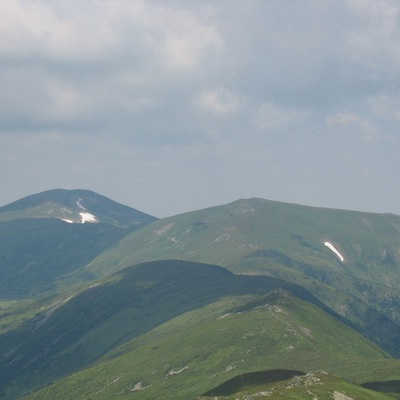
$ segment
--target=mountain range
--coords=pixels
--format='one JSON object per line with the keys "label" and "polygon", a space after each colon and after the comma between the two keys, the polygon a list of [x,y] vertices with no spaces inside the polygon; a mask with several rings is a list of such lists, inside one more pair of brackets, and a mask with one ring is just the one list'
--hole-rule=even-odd
{"label": "mountain range", "polygon": [[0,208],[0,398],[5,399],[157,399],[262,399],[400,399],[400,216],[312,207],[253,198],[160,219],[123,205],[90,191],[57,189],[29,196]]}

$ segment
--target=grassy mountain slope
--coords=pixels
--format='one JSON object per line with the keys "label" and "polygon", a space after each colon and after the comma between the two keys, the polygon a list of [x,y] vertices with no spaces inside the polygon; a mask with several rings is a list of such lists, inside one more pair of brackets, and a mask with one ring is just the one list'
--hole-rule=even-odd
{"label": "grassy mountain slope", "polygon": [[5,389],[13,379],[29,387],[35,384],[37,378],[39,382],[47,382],[86,366],[120,343],[147,332],[161,323],[191,309],[202,307],[224,296],[251,294],[262,294],[279,287],[289,290],[301,298],[306,298],[324,309],[327,308],[303,288],[277,279],[265,277],[237,276],[220,267],[177,261],[160,261],[126,269],[113,276],[101,284],[97,284],[74,297],[61,299],[17,328],[6,333],[0,337],[0,385]]}
{"label": "grassy mountain slope", "polygon": [[[364,338],[307,300],[302,300],[286,290],[277,289],[264,296],[227,296],[204,307],[195,309],[170,320],[142,335],[132,339],[108,353],[94,365],[57,382],[26,398],[30,400],[63,399],[127,399],[131,398],[151,400],[156,398],[169,399],[194,399],[231,378],[244,373],[275,369],[292,369],[307,372],[323,369],[331,374],[347,377],[357,383],[363,382],[389,367],[394,377],[400,375],[400,365],[398,361],[389,359],[383,352]],[[327,385],[333,390],[344,391],[351,386],[338,379],[326,378]],[[387,399],[382,395],[376,394],[365,399]],[[355,387],[358,393],[371,393],[363,389]]]}
{"label": "grassy mountain slope", "polygon": [[[35,297],[48,293],[57,291],[66,286],[77,284],[94,278],[93,274],[85,267],[99,254],[115,244],[131,231],[131,229],[124,229],[105,224],[68,224],[56,219],[36,218],[38,219],[19,219],[0,222],[0,291],[2,299],[15,299]],[[81,271],[78,282],[68,275],[77,269]]]}
{"label": "grassy mountain slope", "polygon": [[[298,375],[290,379],[268,383],[248,384],[231,394],[215,396],[200,396],[198,400],[223,400],[246,400],[250,399],[255,400],[259,399],[272,398],[278,400],[312,400],[316,399],[323,400],[352,400],[356,399],[369,400],[377,400],[394,399],[391,396],[364,389],[334,375],[326,373],[325,371],[317,371],[302,375]],[[239,381],[242,381],[241,376],[238,375]],[[229,382],[227,382],[227,387],[229,388]],[[274,371],[267,371],[273,374]]]}
{"label": "grassy mountain slope", "polygon": [[[94,192],[83,190],[65,190],[59,189],[44,192],[27,197],[0,208],[0,296],[4,299],[11,299],[35,297],[82,283],[95,277],[86,267],[97,255],[111,247],[127,234],[156,219],[156,218],[115,202]],[[79,278],[75,279],[71,272],[80,270]]]}
{"label": "grassy mountain slope", "polygon": [[[113,251],[105,254],[94,263],[93,268],[97,269],[114,264],[117,268],[127,266],[140,261],[147,261],[152,257],[157,259],[180,258],[215,263],[246,272],[250,269],[249,260],[263,258],[268,261],[285,265],[289,260],[293,260],[320,273],[321,280],[328,279],[329,274],[344,273],[365,280],[382,284],[396,289],[400,289],[400,276],[395,272],[400,262],[400,216],[325,209],[289,204],[258,199],[236,201],[230,204],[183,214],[161,220],[128,237]],[[334,244],[343,255],[345,260],[343,264],[334,253],[323,244],[327,241]],[[238,261],[246,264],[242,267],[238,266]],[[277,259],[281,254],[282,260]]]}
{"label": "grassy mountain slope", "polygon": [[[362,397],[365,390],[351,384],[370,383],[379,386],[395,386],[400,380],[400,364],[385,353],[400,356],[400,216],[314,208],[256,199],[246,200],[159,220],[120,205],[91,192],[54,190],[26,198],[0,209],[0,398],[11,399],[50,384],[31,397],[36,399],[109,398],[170,399],[174,398],[193,399],[242,373],[279,369],[296,369],[306,373],[322,369],[329,374],[320,377],[332,397],[339,393]],[[304,398],[313,391],[304,382],[288,391],[279,385],[256,390],[281,390],[290,398]],[[83,283],[91,287],[78,293],[72,292]],[[43,294],[59,292],[65,293],[44,299]],[[351,326],[372,340],[378,347],[354,331]],[[35,296],[43,298],[35,304],[28,299]],[[335,376],[352,380],[350,384]]]}
{"label": "grassy mountain slope", "polygon": [[[303,285],[322,301],[353,322],[368,335],[394,354],[400,355],[400,273],[400,216],[317,208],[256,199],[237,201],[231,204],[183,214],[157,221],[125,237],[113,248],[97,257],[91,264],[90,270],[96,275],[106,274],[110,268],[117,270],[126,266],[153,259],[177,258],[221,265],[237,273],[266,275],[278,277]],[[324,244],[330,242],[344,259],[343,263],[334,251]]]}

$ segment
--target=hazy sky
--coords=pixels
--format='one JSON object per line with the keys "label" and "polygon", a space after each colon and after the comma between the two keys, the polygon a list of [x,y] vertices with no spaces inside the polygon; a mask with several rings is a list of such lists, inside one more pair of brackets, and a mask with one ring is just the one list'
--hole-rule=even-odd
{"label": "hazy sky", "polygon": [[160,217],[231,202],[239,198],[257,197],[310,205],[400,214],[400,1],[393,0],[209,0],[110,1],[72,0],[0,0],[0,206],[27,195],[55,188],[90,189],[122,203]]}

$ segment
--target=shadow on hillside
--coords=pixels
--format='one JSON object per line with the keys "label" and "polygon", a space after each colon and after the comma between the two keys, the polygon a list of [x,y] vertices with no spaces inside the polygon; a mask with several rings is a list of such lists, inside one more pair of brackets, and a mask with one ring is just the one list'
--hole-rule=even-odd
{"label": "shadow on hillside", "polygon": [[361,386],[365,388],[379,392],[380,392],[391,395],[395,398],[400,399],[400,380],[391,380],[389,381],[367,382],[360,385]]}
{"label": "shadow on hillside", "polygon": [[287,380],[299,375],[302,376],[306,374],[302,371],[279,369],[275,370],[267,370],[241,374],[227,381],[205,393],[201,396],[213,397],[214,396],[229,396],[252,387],[264,384]]}

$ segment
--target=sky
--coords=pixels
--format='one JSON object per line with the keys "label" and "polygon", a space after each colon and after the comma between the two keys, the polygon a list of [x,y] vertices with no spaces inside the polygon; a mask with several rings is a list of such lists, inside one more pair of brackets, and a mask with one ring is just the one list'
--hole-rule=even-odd
{"label": "sky", "polygon": [[149,214],[163,217],[231,202],[241,198],[255,197],[314,206],[400,214],[400,2],[396,0],[146,0],[68,0],[0,0],[0,206],[28,195],[55,188],[91,190]]}

